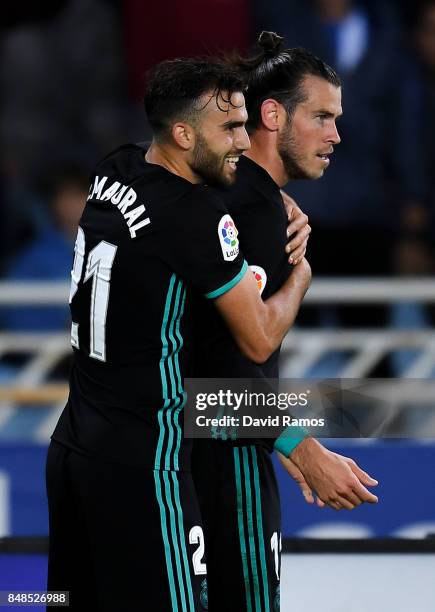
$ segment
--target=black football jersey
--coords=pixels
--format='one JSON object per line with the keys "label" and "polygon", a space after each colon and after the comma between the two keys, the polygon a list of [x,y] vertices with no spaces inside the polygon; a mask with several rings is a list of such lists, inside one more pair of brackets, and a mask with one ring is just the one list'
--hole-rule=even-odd
{"label": "black football jersey", "polygon": [[207,298],[215,298],[234,286],[244,275],[248,267],[239,251],[237,230],[222,200],[216,191],[204,185],[195,185],[157,165],[146,163],[142,145],[126,145],[109,155],[98,165],[92,178],[89,195],[79,227],[75,249],[70,298],[72,321],[71,341],[74,351],[69,400],[53,435],[54,439],[76,449],[115,461],[158,469],[188,469],[189,441],[182,442],[182,411],[185,401],[183,382],[185,356],[191,334],[190,304],[186,294],[187,283]]}
{"label": "black football jersey", "polygon": [[[224,199],[227,208],[239,231],[240,246],[251,270],[255,277],[263,299],[267,299],[281,287],[290,274],[292,267],[288,262],[288,256],[285,251],[288,220],[279,187],[263,168],[245,156],[239,159],[236,184],[228,190],[218,190]],[[278,378],[278,370],[279,348],[264,364],[258,365],[243,356],[218,312],[198,295],[195,301],[196,323],[195,373],[198,377],[269,378]]]}
{"label": "black football jersey", "polygon": [[[228,190],[219,190],[230,214],[239,231],[240,246],[251,270],[255,277],[263,299],[267,299],[281,287],[290,274],[292,267],[288,262],[288,256],[285,251],[288,221],[280,190],[267,171],[245,156],[239,159],[236,184]],[[279,374],[278,364],[280,348],[275,351],[264,364],[259,365],[251,361],[242,354],[217,310],[196,294],[195,305],[196,320],[195,337],[195,350],[192,365],[191,375],[200,378],[278,378]],[[255,440],[270,449],[274,440]]]}

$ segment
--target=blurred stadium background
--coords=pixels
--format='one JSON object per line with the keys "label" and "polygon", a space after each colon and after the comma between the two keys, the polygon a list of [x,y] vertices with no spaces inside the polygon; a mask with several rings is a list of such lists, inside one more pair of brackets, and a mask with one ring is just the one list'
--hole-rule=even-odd
{"label": "blurred stadium background", "polygon": [[[316,278],[296,327],[285,341],[281,375],[300,378],[378,377],[435,378],[435,257],[435,1],[404,0],[169,0],[155,4],[134,0],[56,0],[25,7],[9,5],[2,19],[0,135],[2,152],[0,175],[0,589],[44,589],[47,520],[43,472],[47,442],[64,402],[69,358],[69,316],[66,304],[73,240],[87,191],[87,177],[96,160],[123,142],[146,140],[149,135],[141,104],[145,71],[164,58],[250,49],[258,32],[266,28],[284,35],[288,46],[305,46],[337,68],[343,80],[343,116],[338,127],[343,142],[336,148],[330,169],[321,181],[292,183],[287,190],[308,214],[313,228],[308,255]],[[353,457],[379,480],[380,504],[345,514],[306,506],[294,484],[279,470],[282,495],[284,551],[282,583],[282,610],[309,610],[321,605],[325,612],[399,611],[434,612],[433,576],[435,564],[435,488],[435,441],[424,436],[428,423],[419,416],[409,426],[413,439],[328,441],[328,446]]]}

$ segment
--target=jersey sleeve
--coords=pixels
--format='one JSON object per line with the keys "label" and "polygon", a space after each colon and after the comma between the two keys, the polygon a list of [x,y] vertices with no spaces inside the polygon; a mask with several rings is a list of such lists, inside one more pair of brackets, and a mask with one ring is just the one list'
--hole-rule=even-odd
{"label": "jersey sleeve", "polygon": [[203,294],[206,298],[213,299],[227,292],[242,279],[248,268],[240,249],[237,229],[223,202],[211,189],[205,186],[199,186],[179,201],[172,221],[171,238],[168,253],[169,263],[174,270]]}

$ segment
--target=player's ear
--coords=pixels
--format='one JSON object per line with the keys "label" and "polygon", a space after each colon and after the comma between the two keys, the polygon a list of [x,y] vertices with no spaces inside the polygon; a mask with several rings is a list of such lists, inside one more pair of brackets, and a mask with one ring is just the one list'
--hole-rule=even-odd
{"label": "player's ear", "polygon": [[195,144],[195,136],[194,131],[189,124],[179,122],[172,125],[172,136],[177,145],[186,151],[190,150]]}
{"label": "player's ear", "polygon": [[261,117],[263,125],[270,131],[277,131],[279,128],[279,117],[281,109],[279,107],[281,106],[276,100],[272,99],[267,99],[262,103],[261,110]]}

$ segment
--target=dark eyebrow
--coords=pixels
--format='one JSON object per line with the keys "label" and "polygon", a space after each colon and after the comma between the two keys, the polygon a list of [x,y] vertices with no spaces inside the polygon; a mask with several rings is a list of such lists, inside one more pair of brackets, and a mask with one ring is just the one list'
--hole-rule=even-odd
{"label": "dark eyebrow", "polygon": [[221,127],[226,128],[230,127],[232,128],[241,127],[245,126],[245,123],[247,122],[241,121],[227,121],[221,125]]}
{"label": "dark eyebrow", "polygon": [[314,112],[315,115],[320,115],[318,114],[324,115],[329,118],[333,117],[335,116],[336,118],[337,119],[341,117],[343,113],[341,111],[341,113],[337,115],[333,115],[335,114],[330,112],[330,111],[320,109]]}

